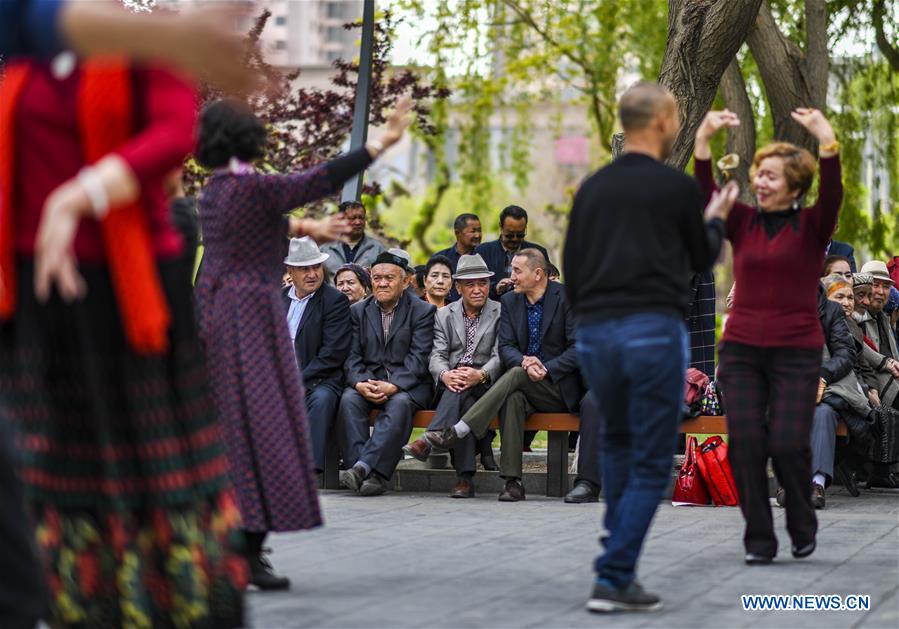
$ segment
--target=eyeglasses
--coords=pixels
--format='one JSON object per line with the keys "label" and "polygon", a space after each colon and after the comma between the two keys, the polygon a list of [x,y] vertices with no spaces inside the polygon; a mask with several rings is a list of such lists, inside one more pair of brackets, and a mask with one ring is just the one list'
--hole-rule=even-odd
{"label": "eyeglasses", "polygon": [[528,232],[507,232],[505,231],[501,233],[504,237],[512,239],[524,239]]}

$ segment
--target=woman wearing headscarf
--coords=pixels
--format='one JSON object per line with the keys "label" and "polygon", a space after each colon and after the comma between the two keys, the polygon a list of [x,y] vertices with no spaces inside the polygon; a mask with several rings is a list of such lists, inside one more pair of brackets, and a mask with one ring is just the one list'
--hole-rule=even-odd
{"label": "woman wearing headscarf", "polygon": [[365,298],[371,293],[372,287],[371,276],[368,270],[361,266],[353,263],[347,263],[338,268],[334,276],[334,283],[336,288],[342,293],[347,296],[351,306]]}

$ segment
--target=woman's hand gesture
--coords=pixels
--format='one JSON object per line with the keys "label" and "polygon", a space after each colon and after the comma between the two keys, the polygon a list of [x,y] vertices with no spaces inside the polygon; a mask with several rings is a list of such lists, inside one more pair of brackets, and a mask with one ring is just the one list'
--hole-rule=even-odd
{"label": "woman's hand gesture", "polygon": [[791,117],[817,139],[821,147],[832,145],[836,140],[835,134],[831,125],[823,113],[819,110],[811,108],[798,108],[791,113]]}
{"label": "woman's hand gesture", "polygon": [[722,128],[731,128],[739,126],[740,122],[739,117],[734,113],[726,109],[719,111],[709,111],[704,118],[696,132],[694,150],[694,155],[700,159],[711,159],[711,154],[709,143],[712,137]]}
{"label": "woman's hand gesture", "polygon": [[412,107],[411,95],[407,94],[400,98],[394,110],[388,118],[386,130],[379,140],[385,149],[390,147],[400,140],[411,121],[411,117],[409,113]]}

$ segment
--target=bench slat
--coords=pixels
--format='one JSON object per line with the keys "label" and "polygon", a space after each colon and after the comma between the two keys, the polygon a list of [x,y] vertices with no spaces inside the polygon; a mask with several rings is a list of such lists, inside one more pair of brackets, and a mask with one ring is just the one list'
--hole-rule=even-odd
{"label": "bench slat", "polygon": [[[579,420],[577,415],[565,413],[536,413],[530,416],[526,424],[527,430],[556,432],[555,431],[573,432],[578,430]],[[680,432],[685,433],[714,434],[727,434],[727,423],[726,416],[701,416],[685,420],[681,423]],[[420,428],[427,428],[434,416],[434,411],[427,410],[416,412],[413,418],[413,427]],[[840,420],[837,427],[837,436],[844,436],[848,434],[845,424]],[[372,424],[377,416],[377,411],[373,411],[369,417]],[[499,426],[498,420],[494,419],[491,423],[491,427],[495,429]]]}

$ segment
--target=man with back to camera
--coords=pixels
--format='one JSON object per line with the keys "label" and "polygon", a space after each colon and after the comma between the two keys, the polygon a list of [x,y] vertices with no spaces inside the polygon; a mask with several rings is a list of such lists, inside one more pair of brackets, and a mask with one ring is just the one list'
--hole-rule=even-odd
{"label": "man with back to camera", "polygon": [[649,526],[669,482],[680,419],[688,351],[685,322],[692,274],[710,269],[719,253],[725,233],[724,223],[738,191],[733,184],[709,204],[707,224],[703,222],[701,190],[692,178],[663,164],[669,155],[680,128],[677,104],[670,92],[652,83],[638,83],[622,95],[618,111],[625,134],[624,154],[585,180],[574,199],[563,258],[567,294],[578,318],[577,349],[588,386],[601,403],[603,488],[606,500],[604,550],[595,563],[597,575],[587,607],[591,611],[653,611],[661,607],[661,598],[645,591],[636,580],[636,564]]}

